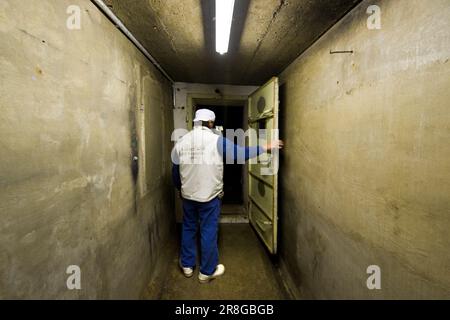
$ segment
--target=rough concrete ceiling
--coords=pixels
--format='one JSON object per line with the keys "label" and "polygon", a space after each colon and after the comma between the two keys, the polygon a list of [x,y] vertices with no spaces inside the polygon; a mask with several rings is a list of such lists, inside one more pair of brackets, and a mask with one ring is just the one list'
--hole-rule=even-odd
{"label": "rough concrete ceiling", "polygon": [[339,20],[347,12],[361,0],[236,0],[229,51],[224,57],[215,52],[215,25],[214,21],[215,0],[108,0],[105,1],[136,37],[156,59],[174,80],[186,82],[234,84],[247,85],[260,85],[274,75],[278,74],[315,41],[321,35]]}

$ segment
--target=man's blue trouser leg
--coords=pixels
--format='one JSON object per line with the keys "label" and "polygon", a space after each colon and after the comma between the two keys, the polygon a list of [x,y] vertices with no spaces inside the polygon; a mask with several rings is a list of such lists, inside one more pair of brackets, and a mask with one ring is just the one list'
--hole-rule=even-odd
{"label": "man's blue trouser leg", "polygon": [[181,251],[181,263],[183,267],[189,268],[193,268],[196,264],[196,238],[198,219],[197,203],[189,200],[183,199],[183,221],[182,228]]}
{"label": "man's blue trouser leg", "polygon": [[194,267],[196,258],[196,240],[197,222],[200,221],[201,245],[201,260],[200,273],[207,275],[211,275],[214,273],[219,261],[217,238],[219,218],[221,209],[221,202],[217,197],[209,202],[203,203],[187,200],[183,200],[183,207],[184,211],[182,237],[181,254],[181,262],[184,267]]}
{"label": "man's blue trouser leg", "polygon": [[219,218],[221,209],[221,201],[217,198],[216,198],[209,202],[200,204],[199,209],[201,237],[201,265],[200,272],[205,275],[211,275],[214,273],[219,261],[218,244],[218,238],[217,240]]}

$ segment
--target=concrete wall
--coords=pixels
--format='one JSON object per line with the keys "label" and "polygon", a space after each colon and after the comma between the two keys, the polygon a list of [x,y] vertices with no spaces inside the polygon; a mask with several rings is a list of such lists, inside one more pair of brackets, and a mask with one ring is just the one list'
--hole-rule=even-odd
{"label": "concrete wall", "polygon": [[[170,136],[173,126],[171,85],[89,0],[1,0],[0,5],[0,138],[1,154],[0,165],[0,298],[138,298],[151,277],[153,268],[169,236],[173,219],[173,195],[170,177]],[[66,286],[66,268],[70,265],[80,265],[82,290],[69,291]],[[66,26],[68,5],[78,5],[81,9],[81,30],[68,30]],[[134,148],[141,155],[139,176],[133,177],[131,155]]]}
{"label": "concrete wall", "polygon": [[[446,0],[423,1],[419,0],[364,1],[284,71],[281,76],[281,110],[283,133],[286,142],[281,175],[281,250],[283,260],[291,274],[297,288],[307,296],[317,298],[450,298],[450,89],[450,2]],[[366,9],[375,3],[382,9],[382,30],[368,30]],[[382,290],[369,291],[366,285],[368,265],[378,265],[381,269]],[[330,50],[355,50],[354,54],[330,54]]]}

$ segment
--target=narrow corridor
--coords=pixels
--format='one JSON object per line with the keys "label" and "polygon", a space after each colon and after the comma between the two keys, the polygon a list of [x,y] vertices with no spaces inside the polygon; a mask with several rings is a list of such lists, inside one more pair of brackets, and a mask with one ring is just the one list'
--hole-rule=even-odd
{"label": "narrow corridor", "polygon": [[[0,0],[0,299],[60,299],[65,300],[172,299],[369,299],[450,299],[450,0],[4,0]],[[178,266],[180,227],[184,214],[193,225],[203,217],[183,206],[189,201],[204,208],[214,201],[205,230],[204,281],[222,275],[208,284],[199,284],[197,267],[193,278],[186,279]],[[220,205],[223,201],[217,259],[216,224]],[[185,272],[190,276],[192,260],[184,254]],[[193,238],[185,235],[185,247],[192,248]],[[236,161],[239,153],[246,161]],[[174,159],[184,159],[184,166]]]}

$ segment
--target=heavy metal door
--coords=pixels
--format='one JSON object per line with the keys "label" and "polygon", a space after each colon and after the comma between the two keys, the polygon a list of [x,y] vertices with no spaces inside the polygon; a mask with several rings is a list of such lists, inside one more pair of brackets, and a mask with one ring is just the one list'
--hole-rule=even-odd
{"label": "heavy metal door", "polygon": [[[250,161],[249,168],[249,207],[248,209],[250,222],[271,253],[276,255],[277,249],[277,228],[278,218],[277,211],[278,173],[279,157],[278,150],[272,153],[266,153],[262,155],[255,161]],[[249,136],[249,143],[251,146],[262,145],[272,140],[278,139],[278,111],[279,106],[278,93],[278,78],[274,77],[267,83],[249,96],[248,106],[249,114],[249,128],[253,129]]]}

